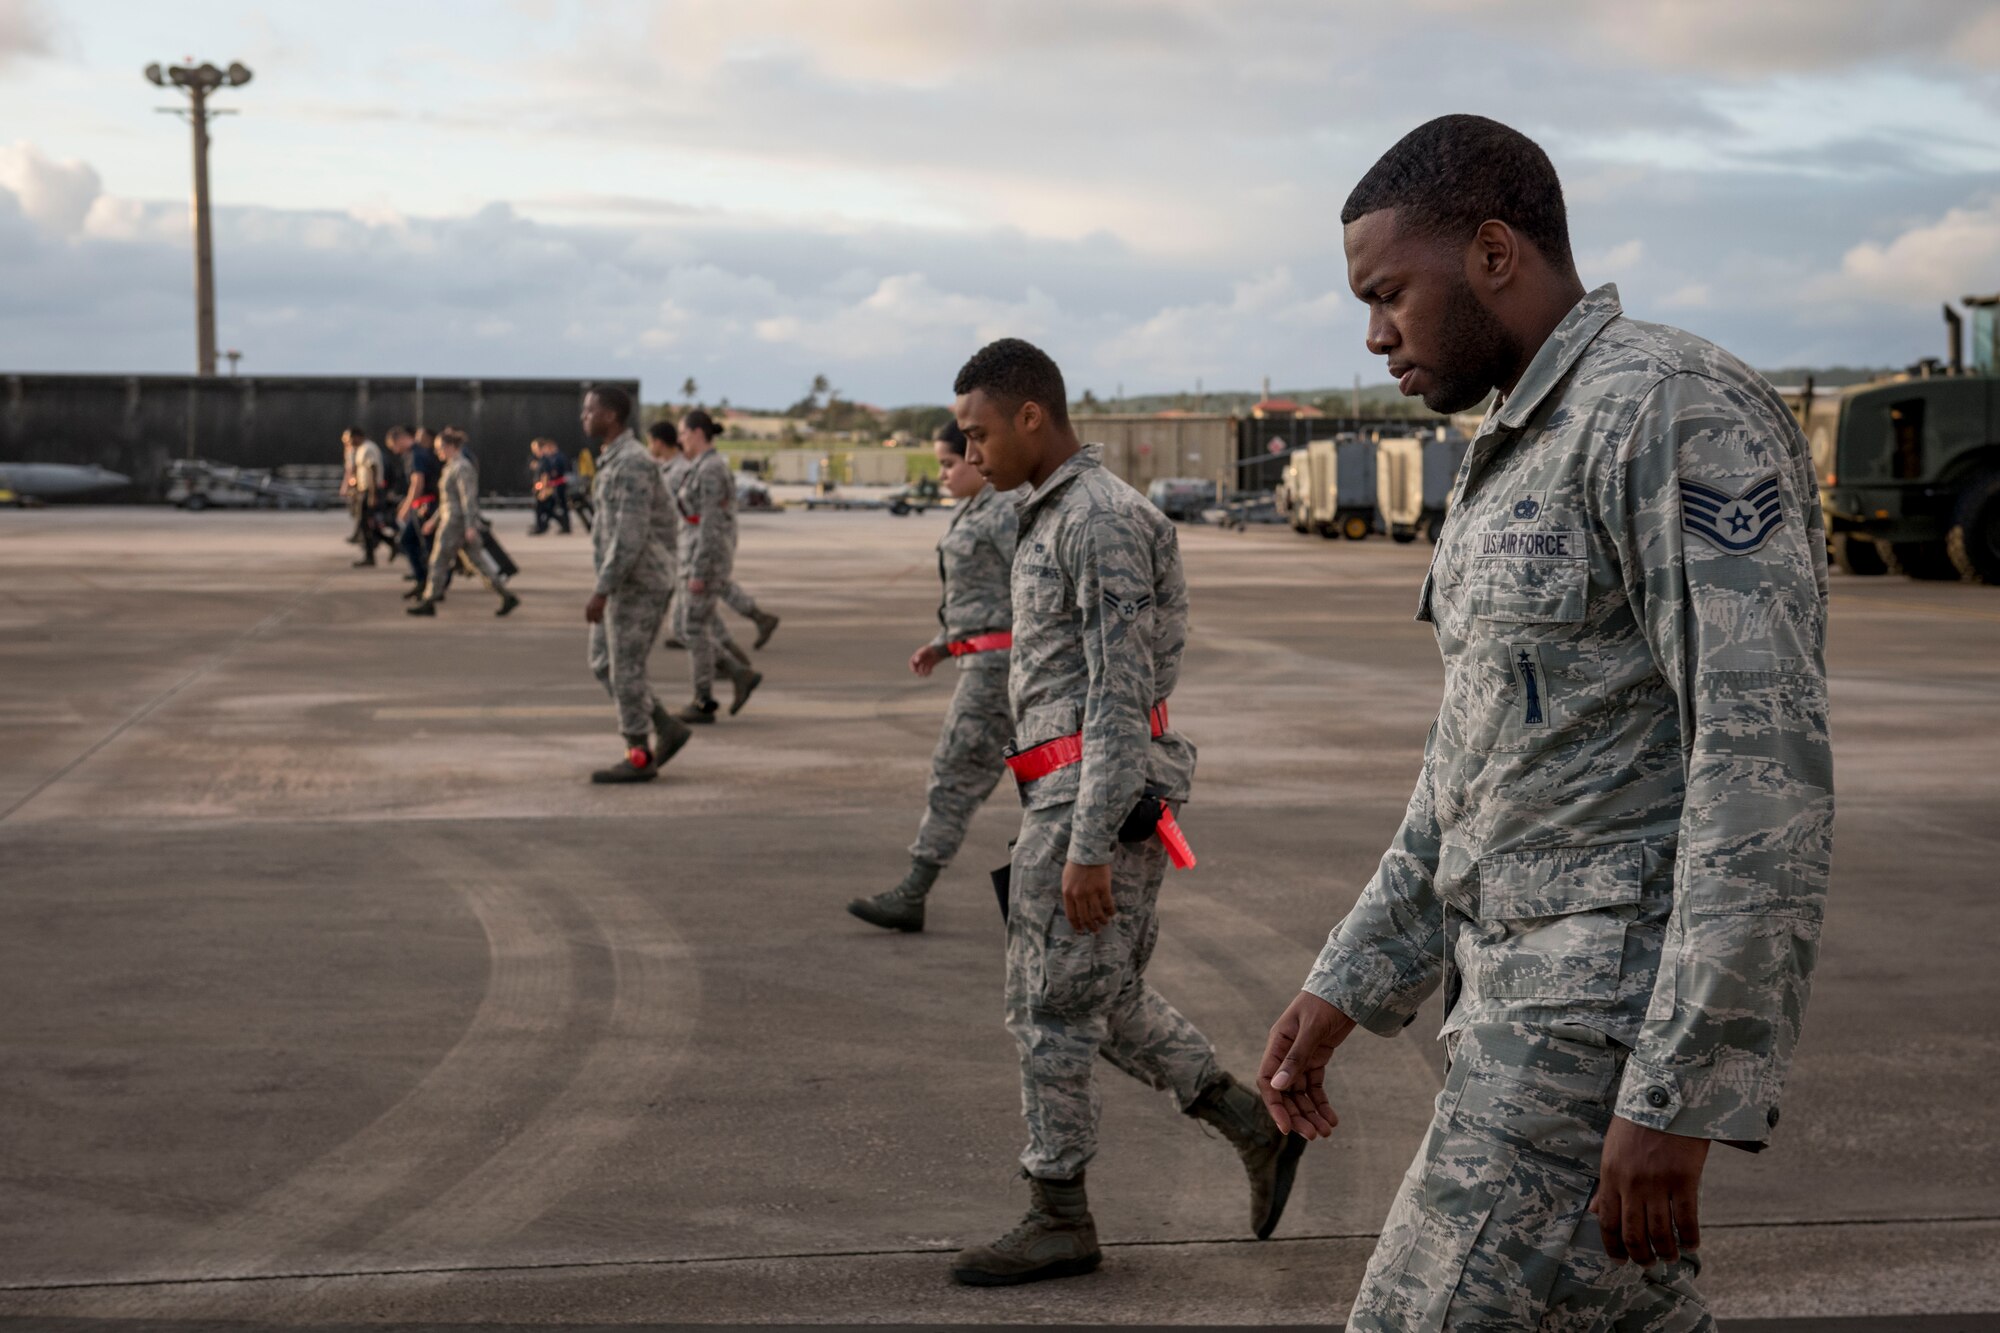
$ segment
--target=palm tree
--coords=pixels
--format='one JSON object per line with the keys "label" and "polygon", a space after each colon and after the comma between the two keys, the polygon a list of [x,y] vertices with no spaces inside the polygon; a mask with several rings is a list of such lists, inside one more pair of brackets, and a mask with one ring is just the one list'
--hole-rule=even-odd
{"label": "palm tree", "polygon": [[812,396],[816,399],[829,393],[831,387],[828,377],[823,374],[816,374],[811,385]]}
{"label": "palm tree", "polygon": [[689,405],[693,407],[698,390],[698,386],[694,377],[688,376],[681,387],[684,398]]}

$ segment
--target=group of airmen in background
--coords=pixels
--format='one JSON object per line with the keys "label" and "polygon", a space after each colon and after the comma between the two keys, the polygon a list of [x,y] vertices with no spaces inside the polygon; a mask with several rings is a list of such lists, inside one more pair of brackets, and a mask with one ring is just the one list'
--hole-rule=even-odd
{"label": "group of airmen in background", "polygon": [[1694,1333],[1716,1327],[1697,1286],[1700,1182],[1712,1142],[1758,1152],[1770,1142],[1809,990],[1830,869],[1833,789],[1824,657],[1827,607],[1825,547],[1808,449],[1776,393],[1732,355],[1681,330],[1627,319],[1611,285],[1587,291],[1575,270],[1559,179],[1544,152],[1516,130],[1478,116],[1443,116],[1406,135],[1356,186],[1341,214],[1351,287],[1369,309],[1368,342],[1408,393],[1446,414],[1492,402],[1466,456],[1415,612],[1436,631],[1446,683],[1405,817],[1366,887],[1271,1030],[1253,1091],[1222,1070],[1207,1039],[1146,980],[1166,867],[1194,864],[1176,814],[1191,795],[1196,751],[1168,717],[1186,641],[1189,602],[1174,527],[1077,437],[1059,368],[1039,348],[1007,338],[978,351],[956,378],[955,419],[934,445],[956,509],[940,545],[940,631],[908,661],[919,676],[952,659],[959,666],[906,875],[848,911],[888,931],[922,932],[927,897],[964,842],[969,818],[1011,769],[1025,810],[1007,869],[994,875],[1006,920],[1005,1021],[1019,1048],[1030,1208],[1017,1227],[954,1258],[957,1281],[999,1286],[1088,1273],[1102,1258],[1084,1186],[1098,1125],[1097,1058],[1163,1092],[1234,1145],[1249,1179],[1251,1233],[1272,1234],[1307,1142],[1334,1131],[1327,1066],[1355,1027],[1394,1037],[1441,988],[1448,1075],[1429,1130],[1394,1200],[1346,1327],[1355,1330],[1553,1330]]}
{"label": "group of airmen in background", "polygon": [[[652,425],[643,445],[630,426],[634,405],[623,389],[605,385],[586,394],[581,424],[599,452],[582,451],[574,466],[553,439],[531,442],[530,477],[535,509],[530,535],[571,531],[572,513],[583,520],[592,538],[594,590],[586,606],[588,667],[615,702],[625,757],[591,776],[600,785],[649,781],[692,735],[690,727],[712,724],[724,706],[714,695],[718,676],[732,687],[726,712],[739,714],[764,678],[720,617],[726,605],[756,629],[752,649],[762,649],[781,623],[735,580],[735,481],[715,442],[721,430],[704,409]],[[508,584],[516,570],[479,508],[479,474],[465,433],[454,426],[436,432],[398,426],[377,443],[358,427],[344,433],[343,491],[355,524],[348,540],[362,548],[356,567],[376,566],[378,547],[399,551],[409,564],[411,616],[435,616],[457,568],[480,576],[501,600],[495,615],[506,616],[521,603]],[[646,667],[665,626],[665,646],[688,651],[693,699],[673,712],[654,696]]]}
{"label": "group of airmen in background", "polygon": [[343,491],[355,524],[348,540],[362,548],[356,567],[376,566],[378,546],[400,553],[408,563],[411,588],[404,593],[410,616],[435,617],[455,573],[462,567],[477,575],[500,601],[494,615],[508,616],[521,602],[508,585],[515,568],[494,539],[479,506],[480,474],[465,431],[450,425],[433,434],[427,429],[396,425],[379,444],[358,427],[343,433]]}

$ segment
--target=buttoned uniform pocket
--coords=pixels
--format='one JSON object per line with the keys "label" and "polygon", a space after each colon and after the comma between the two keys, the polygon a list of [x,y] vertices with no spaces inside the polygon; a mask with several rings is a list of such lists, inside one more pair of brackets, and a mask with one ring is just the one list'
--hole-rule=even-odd
{"label": "buttoned uniform pocket", "polygon": [[1026,563],[1017,560],[1011,575],[1012,598],[1017,621],[1023,618],[1024,613],[1044,618],[1060,614],[1068,608],[1070,600],[1066,579],[1060,566]]}
{"label": "buttoned uniform pocket", "polygon": [[1628,931],[1640,917],[1644,885],[1643,844],[1633,843],[1509,853],[1479,859],[1479,922],[1462,930],[1457,951],[1467,991],[1478,999],[1513,999],[1562,1004],[1584,1003],[1613,1004],[1620,998]]}
{"label": "buttoned uniform pocket", "polygon": [[1578,643],[1589,606],[1589,568],[1586,561],[1566,558],[1541,561],[1474,560],[1456,590],[1463,647],[1450,658],[1446,719],[1462,745],[1475,752],[1517,752],[1539,749],[1581,733],[1602,720],[1584,706],[1595,680]]}

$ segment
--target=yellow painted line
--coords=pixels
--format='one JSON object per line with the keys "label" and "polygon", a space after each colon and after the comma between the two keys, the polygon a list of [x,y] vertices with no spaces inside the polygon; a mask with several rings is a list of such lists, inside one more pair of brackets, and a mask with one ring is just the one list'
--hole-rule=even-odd
{"label": "yellow painted line", "polygon": [[2000,623],[2000,611],[1987,611],[1926,602],[1889,601],[1850,595],[1835,595],[1832,600],[1844,606],[1863,607],[1873,610],[1912,613],[1929,613],[1958,618]]}

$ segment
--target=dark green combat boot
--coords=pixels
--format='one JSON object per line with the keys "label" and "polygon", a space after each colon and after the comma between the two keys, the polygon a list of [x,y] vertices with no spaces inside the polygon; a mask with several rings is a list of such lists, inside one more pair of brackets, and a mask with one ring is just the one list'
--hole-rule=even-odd
{"label": "dark green combat boot", "polygon": [[628,749],[626,756],[618,765],[591,773],[591,781],[596,784],[619,784],[651,781],[657,776],[658,766],[654,756],[647,747],[648,737],[626,737]]}
{"label": "dark green combat boot", "polygon": [[768,642],[780,624],[780,619],[778,615],[759,610],[752,618],[758,632],[753,643],[753,649],[762,649]]}
{"label": "dark green combat boot", "polygon": [[718,666],[731,680],[733,692],[728,712],[733,716],[739,713],[748,701],[752,693],[763,680],[763,675],[745,664],[739,664],[724,654],[718,660]]}
{"label": "dark green combat boot", "polygon": [[1186,1113],[1217,1129],[1238,1150],[1251,1186],[1250,1218],[1253,1234],[1260,1240],[1271,1236],[1285,1209],[1306,1139],[1277,1129],[1259,1097],[1226,1073],[1203,1092]]}
{"label": "dark green combat boot", "polygon": [[1080,1172],[1073,1179],[1058,1181],[1030,1178],[1031,1206],[1021,1223],[993,1244],[964,1249],[954,1258],[952,1272],[958,1283],[974,1286],[1004,1286],[1086,1274],[1096,1269],[1102,1257],[1086,1198],[1084,1173]]}
{"label": "dark green combat boot", "polygon": [[923,929],[926,897],[941,871],[941,866],[914,858],[908,873],[900,883],[891,889],[875,896],[855,899],[847,905],[847,911],[874,926],[906,932],[919,932]]}
{"label": "dark green combat boot", "polygon": [[654,764],[656,769],[664,767],[691,737],[692,733],[688,726],[676,718],[662,705],[655,701],[651,715],[656,735]]}
{"label": "dark green combat boot", "polygon": [[673,716],[681,722],[700,725],[713,723],[719,706],[713,696],[703,695],[698,697]]}

